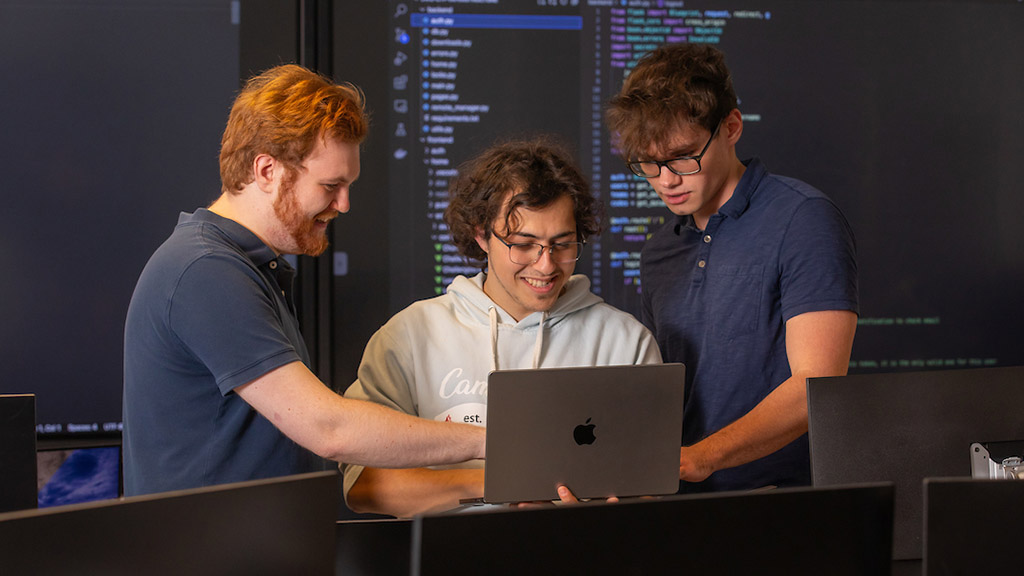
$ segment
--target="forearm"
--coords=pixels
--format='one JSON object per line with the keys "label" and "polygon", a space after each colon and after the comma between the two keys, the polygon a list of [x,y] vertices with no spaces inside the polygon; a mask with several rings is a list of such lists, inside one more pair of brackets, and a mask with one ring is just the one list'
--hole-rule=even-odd
{"label": "forearm", "polygon": [[234,390],[293,441],[325,458],[375,467],[404,468],[461,462],[484,457],[484,428],[466,424],[438,422],[408,415],[374,403],[341,397],[325,386],[301,363],[295,362],[279,368],[250,383]]}
{"label": "forearm", "polygon": [[333,460],[384,468],[400,468],[457,463],[484,457],[484,428],[460,423],[433,421],[405,414],[370,402],[339,397],[343,409],[337,411],[341,416],[325,424],[324,428],[329,430],[327,446],[322,455]]}
{"label": "forearm", "polygon": [[346,501],[350,509],[356,512],[384,514],[403,518],[425,513],[449,510],[458,506],[462,498],[478,498],[483,496],[484,472],[481,468],[438,470],[420,468],[412,469],[391,469],[365,468],[348,493]]}
{"label": "forearm", "polygon": [[784,382],[748,413],[731,424],[691,446],[682,448],[681,466],[689,459],[696,472],[696,480],[701,480],[712,472],[741,465],[771,454],[793,441],[807,431],[807,417],[806,394],[804,390],[804,378],[794,376]]}
{"label": "forearm", "polygon": [[713,472],[747,463],[771,454],[794,440],[807,431],[806,379],[812,377],[840,376],[847,373],[856,326],[856,314],[846,311],[823,311],[802,314],[791,319],[786,324],[786,348],[792,376],[782,383],[749,412],[731,424],[693,445],[681,449],[680,462],[680,479],[700,482]]}

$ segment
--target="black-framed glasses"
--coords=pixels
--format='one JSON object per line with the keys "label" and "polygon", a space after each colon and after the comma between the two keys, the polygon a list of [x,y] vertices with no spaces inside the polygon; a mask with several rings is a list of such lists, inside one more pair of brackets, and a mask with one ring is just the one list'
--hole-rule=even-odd
{"label": "black-framed glasses", "polygon": [[535,263],[541,258],[546,248],[552,261],[556,263],[568,263],[578,261],[585,243],[581,241],[555,243],[550,245],[545,245],[538,243],[510,243],[497,234],[491,233],[503,244],[508,247],[510,260],[515,264],[528,265]]}
{"label": "black-framed glasses", "polygon": [[668,168],[672,173],[682,176],[695,174],[701,172],[701,160],[717,133],[721,124],[721,120],[717,125],[700,153],[695,156],[684,156],[662,161],[656,160],[633,161],[627,162],[629,169],[638,176],[645,178],[654,178],[660,175],[662,166]]}

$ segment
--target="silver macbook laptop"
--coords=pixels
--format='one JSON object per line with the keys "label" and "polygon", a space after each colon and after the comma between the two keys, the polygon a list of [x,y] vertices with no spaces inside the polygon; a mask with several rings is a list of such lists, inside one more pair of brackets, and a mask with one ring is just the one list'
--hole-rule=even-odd
{"label": "silver macbook laptop", "polygon": [[678,491],[678,471],[682,424],[685,367],[681,364],[662,364],[494,371],[488,377],[488,391],[484,502],[497,503],[557,500],[557,486],[564,483],[579,498],[595,498],[669,494]]}

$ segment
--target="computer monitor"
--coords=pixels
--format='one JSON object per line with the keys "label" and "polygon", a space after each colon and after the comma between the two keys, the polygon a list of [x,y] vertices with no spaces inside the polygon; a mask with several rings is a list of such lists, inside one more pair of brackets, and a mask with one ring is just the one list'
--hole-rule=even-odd
{"label": "computer monitor", "polygon": [[0,512],[32,508],[36,508],[36,463],[35,396],[31,394],[0,395]]}
{"label": "computer monitor", "polygon": [[123,494],[121,444],[120,437],[87,439],[72,438],[62,441],[46,439],[39,441],[36,455],[38,494],[38,507],[42,508],[104,500],[115,499]]}
{"label": "computer monitor", "polygon": [[[745,124],[735,152],[744,159],[757,155],[773,173],[799,178],[827,193],[843,211],[856,235],[861,314],[849,369],[865,373],[1024,364],[1024,304],[1024,227],[1013,225],[1024,204],[1013,168],[1024,145],[1024,114],[1018,113],[1024,81],[1024,11],[1019,0],[493,0],[395,0],[368,2],[333,0],[333,75],[365,89],[374,121],[361,155],[362,169],[357,189],[383,192],[354,194],[353,215],[332,228],[335,257],[334,291],[333,324],[342,328],[348,345],[335,345],[334,384],[352,381],[366,340],[393,314],[415,300],[442,293],[455,275],[478,271],[458,255],[442,217],[450,184],[461,164],[497,140],[548,132],[566,140],[608,213],[602,235],[589,238],[575,271],[590,276],[593,291],[613,306],[641,315],[639,255],[649,233],[673,217],[646,181],[633,175],[620,157],[604,120],[604,108],[643,53],[668,42],[710,43],[725,52]],[[972,209],[964,210],[965,190],[985,191],[969,195]]]}
{"label": "computer monitor", "polygon": [[924,519],[923,542],[924,576],[948,576],[968,574],[998,574],[1020,572],[1020,566],[1017,558],[1024,531],[1022,516],[1024,509],[1024,482],[1017,480],[980,480],[957,478],[930,478],[924,480]]}
{"label": "computer monitor", "polygon": [[922,480],[927,477],[971,476],[971,447],[973,443],[1024,439],[1024,366],[959,370],[859,375],[808,379],[809,441],[813,485],[819,487],[862,482],[892,481],[895,485],[894,559],[921,559]]}
{"label": "computer monitor", "polygon": [[[0,332],[0,393],[35,393],[40,439],[120,437],[122,415],[124,315],[138,277],[151,254],[169,236],[181,212],[209,205],[221,191],[217,155],[229,109],[243,79],[276,64],[298,61],[300,16],[297,3],[272,0],[75,1],[0,2],[0,79],[0,109],[18,112],[5,115],[0,142],[8,168],[2,187],[5,203],[0,215],[0,239],[6,268],[18,267],[0,283],[0,299],[4,302]],[[182,171],[168,178],[165,161],[171,156]],[[97,254],[116,265],[96,266]],[[61,159],[59,167],[50,162],[50,153]]]}
{"label": "computer monitor", "polygon": [[82,504],[0,514],[0,564],[5,574],[34,575],[93,574],[116,575],[172,575],[277,574],[334,575],[335,518],[339,497],[336,472],[331,471],[267,479]]}
{"label": "computer monitor", "polygon": [[891,566],[892,484],[879,484],[821,489],[803,488],[675,496],[637,500],[615,504],[596,503],[523,510],[501,510],[416,517],[413,526],[412,575],[472,573],[489,574],[752,574],[772,576],[888,574]]}
{"label": "computer monitor", "polygon": [[374,518],[372,519],[348,520],[336,522],[336,558],[335,571],[340,576],[408,576],[410,568],[410,554],[412,538],[412,519]]}

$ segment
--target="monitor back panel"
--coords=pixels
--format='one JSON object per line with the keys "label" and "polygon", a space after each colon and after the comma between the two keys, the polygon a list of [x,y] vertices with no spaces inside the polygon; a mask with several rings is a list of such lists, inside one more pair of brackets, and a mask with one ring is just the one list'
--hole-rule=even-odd
{"label": "monitor back panel", "polygon": [[35,508],[37,503],[37,485],[35,396],[30,394],[0,395],[0,512]]}
{"label": "monitor back panel", "polygon": [[922,559],[922,482],[925,477],[971,476],[971,443],[1024,439],[1024,367],[999,368],[862,375],[808,379],[809,437],[813,486],[828,486],[863,482],[892,481],[896,488],[894,540],[894,559]]}
{"label": "monitor back panel", "polygon": [[413,524],[412,573],[426,576],[466,573],[495,575],[548,574],[692,574],[816,576],[888,575],[891,563],[892,492],[891,483],[826,489],[798,488],[763,491],[673,496],[651,499],[637,499],[615,504],[595,503],[537,509],[488,511],[418,517]]}
{"label": "monitor back panel", "polygon": [[341,576],[409,576],[410,555],[412,536],[412,521],[408,519],[377,518],[339,521],[336,527],[336,575]]}
{"label": "monitor back panel", "polygon": [[0,514],[0,564],[5,574],[32,575],[94,574],[115,575],[209,575],[240,574],[263,575],[297,574],[326,576],[334,574],[335,520],[339,498],[337,472],[322,472],[98,502]]}
{"label": "monitor back panel", "polygon": [[947,576],[977,574],[1004,574],[1021,572],[1018,557],[1024,537],[1024,481],[1016,480],[927,479],[924,484],[924,576]]}

